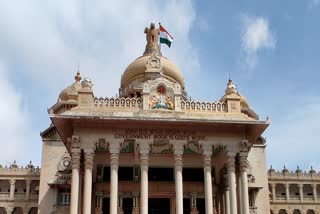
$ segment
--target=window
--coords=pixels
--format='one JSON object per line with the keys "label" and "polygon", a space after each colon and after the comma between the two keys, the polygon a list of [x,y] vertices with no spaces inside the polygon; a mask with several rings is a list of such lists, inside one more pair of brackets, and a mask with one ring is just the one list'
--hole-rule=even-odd
{"label": "window", "polygon": [[182,170],[183,176],[183,181],[192,182],[204,182],[204,175],[203,168],[183,168],[183,172]]}
{"label": "window", "polygon": [[70,204],[70,200],[71,196],[70,192],[60,192],[59,195],[58,204],[64,206],[69,206]]}
{"label": "window", "polygon": [[132,167],[119,167],[118,176],[119,181],[132,181],[133,179],[133,171],[134,171]]}
{"label": "window", "polygon": [[174,180],[174,176],[173,169],[171,168],[149,168],[148,172],[149,180],[150,181],[172,181]]}

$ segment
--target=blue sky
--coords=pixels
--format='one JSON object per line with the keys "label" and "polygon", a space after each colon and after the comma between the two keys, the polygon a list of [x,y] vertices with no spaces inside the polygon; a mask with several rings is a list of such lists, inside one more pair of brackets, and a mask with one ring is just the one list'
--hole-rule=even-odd
{"label": "blue sky", "polygon": [[264,135],[267,139],[267,162],[280,170],[284,165],[293,170],[299,165],[302,169],[308,170],[311,165],[320,171],[320,142],[317,135],[320,131],[319,121],[320,117],[320,87],[318,83],[320,63],[320,0],[244,1],[165,1],[160,2],[151,0],[139,1],[107,1],[39,1],[33,0],[26,2],[12,0],[0,2],[0,127],[1,137],[0,163],[7,166],[15,159],[21,164],[26,164],[30,159],[38,165],[41,161],[41,140],[39,133],[51,124],[46,110],[55,103],[61,90],[73,82],[73,78],[79,65],[82,76],[91,78],[94,84],[94,91],[97,96],[113,96],[118,93],[121,74],[128,64],[143,53],[145,42],[144,28],[152,22],[160,22],[175,37],[171,49],[163,47],[163,54],[175,62],[183,72],[188,93],[193,99],[204,100],[217,100],[223,95],[229,75],[234,81],[242,95],[246,96],[251,106],[260,116],[263,121],[268,115],[272,123]]}

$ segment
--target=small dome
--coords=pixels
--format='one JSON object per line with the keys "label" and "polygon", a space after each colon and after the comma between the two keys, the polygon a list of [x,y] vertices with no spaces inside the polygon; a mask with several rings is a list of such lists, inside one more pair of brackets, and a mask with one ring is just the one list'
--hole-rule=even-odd
{"label": "small dome", "polygon": [[81,87],[80,79],[81,80],[80,72],[78,70],[76,77],[75,75],[75,79],[76,81],[74,83],[63,90],[61,92],[59,95],[59,100],[62,101],[68,101],[70,100],[77,101],[78,97],[78,91]]}
{"label": "small dome", "polygon": [[[129,65],[123,74],[121,80],[121,87],[126,87],[126,85],[136,78],[137,78],[144,75],[147,68],[146,66],[149,59],[150,59],[150,55],[145,55],[147,56],[142,56],[138,58]],[[181,72],[175,64],[168,59],[162,56],[158,56],[160,57],[160,62],[162,67],[163,75],[179,83],[184,90],[185,85],[183,76]]]}
{"label": "small dome", "polygon": [[229,79],[226,90],[225,89],[225,94],[220,100],[220,102],[225,102],[228,95],[235,95],[240,97],[240,104],[241,108],[250,108],[246,97],[239,94],[239,93],[236,87],[231,79]]}

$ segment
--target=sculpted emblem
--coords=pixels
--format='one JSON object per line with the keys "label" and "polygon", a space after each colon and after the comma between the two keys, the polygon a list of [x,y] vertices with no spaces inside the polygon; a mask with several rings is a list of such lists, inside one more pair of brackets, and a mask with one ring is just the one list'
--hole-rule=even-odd
{"label": "sculpted emblem", "polygon": [[65,174],[70,173],[71,171],[71,159],[67,152],[61,157],[61,158],[57,166],[58,173],[59,172]]}
{"label": "sculpted emblem", "polygon": [[158,45],[158,41],[159,29],[157,29],[155,28],[155,24],[153,23],[151,23],[150,28],[145,27],[144,33],[146,34],[147,46],[149,48],[157,49],[159,48]]}
{"label": "sculpted emblem", "polygon": [[172,110],[174,109],[174,105],[171,99],[171,97],[166,95],[165,93],[165,89],[163,86],[159,86],[157,90],[157,93],[152,96],[149,105],[151,110],[152,109],[167,109]]}

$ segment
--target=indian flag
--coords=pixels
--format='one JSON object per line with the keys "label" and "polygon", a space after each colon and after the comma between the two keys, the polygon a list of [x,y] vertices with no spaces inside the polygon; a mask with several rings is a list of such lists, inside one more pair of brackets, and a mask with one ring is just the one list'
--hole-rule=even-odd
{"label": "indian flag", "polygon": [[173,38],[164,27],[163,28],[161,24],[160,27],[160,45],[161,43],[166,44],[170,47],[173,40]]}

